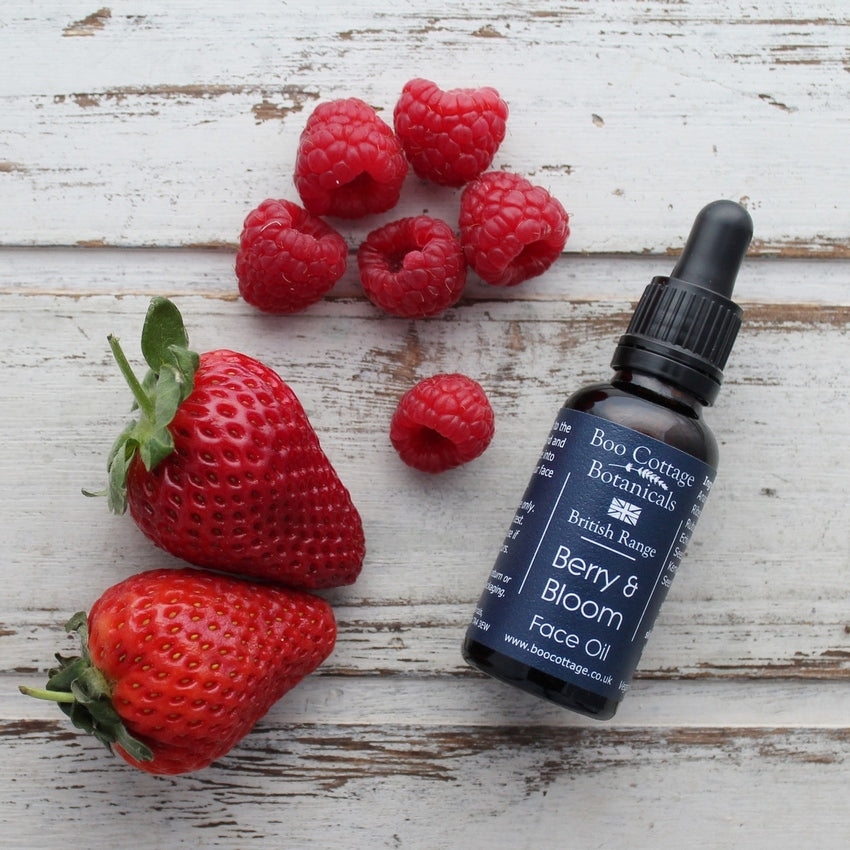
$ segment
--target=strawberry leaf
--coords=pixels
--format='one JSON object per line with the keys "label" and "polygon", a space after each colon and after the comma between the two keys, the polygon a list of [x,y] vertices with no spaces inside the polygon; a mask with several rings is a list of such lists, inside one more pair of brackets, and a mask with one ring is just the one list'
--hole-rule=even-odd
{"label": "strawberry leaf", "polygon": [[174,366],[163,364],[156,381],[153,395],[154,403],[154,413],[153,420],[155,425],[164,426],[171,422],[180,404],[184,399],[185,381],[180,373]]}
{"label": "strawberry leaf", "polygon": [[174,442],[173,437],[168,429],[164,427],[154,430],[138,448],[139,455],[146,469],[152,470],[163,460],[171,454],[174,448]]}
{"label": "strawberry leaf", "polygon": [[[108,484],[105,491],[110,511],[121,514],[127,510],[126,478],[133,461],[137,455],[148,470],[152,470],[174,451],[174,441],[169,427],[180,405],[192,393],[195,373],[201,364],[199,355],[188,348],[188,337],[180,312],[174,304],[166,298],[154,297],[149,305],[142,332],[142,353],[150,369],[140,383],[129,363],[117,338],[110,334],[108,341],[117,364],[133,395],[132,411],[138,415],[122,432],[111,448],[107,461]],[[88,495],[100,495],[83,490]]]}
{"label": "strawberry leaf", "polygon": [[163,362],[168,363],[173,366],[183,385],[188,387],[188,392],[185,391],[184,398],[191,392],[194,375],[199,366],[199,355],[185,346],[181,347],[174,345],[170,345],[167,351],[168,359]]}
{"label": "strawberry leaf", "polygon": [[127,507],[126,490],[126,480],[130,464],[134,456],[137,446],[136,441],[125,438],[117,448],[111,454],[111,459],[108,465],[107,496],[109,509],[114,513],[121,514],[125,512]]}
{"label": "strawberry leaf", "polygon": [[66,631],[76,631],[80,637],[81,655],[70,657],[56,656],[60,664],[59,668],[50,671],[50,677],[44,689],[20,686],[19,690],[25,695],[57,703],[62,711],[70,718],[74,726],[92,735],[111,750],[116,743],[138,761],[151,761],[154,756],[150,748],[130,734],[112,703],[109,683],[100,671],[93,665],[88,648],[88,630],[85,612],[78,612],[66,623]]}
{"label": "strawberry leaf", "polygon": [[163,364],[173,362],[170,348],[187,349],[189,344],[188,337],[180,312],[172,302],[162,297],[154,297],[149,306],[142,332],[141,343],[142,354],[153,372],[158,374]]}

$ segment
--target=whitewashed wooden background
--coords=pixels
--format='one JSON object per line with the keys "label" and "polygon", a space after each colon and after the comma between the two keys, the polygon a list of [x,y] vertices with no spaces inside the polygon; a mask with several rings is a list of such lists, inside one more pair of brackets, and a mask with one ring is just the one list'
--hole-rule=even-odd
{"label": "whitewashed wooden background", "polygon": [[[52,848],[73,833],[84,847],[347,848],[845,848],[850,846],[850,466],[847,361],[850,312],[850,8],[844,0],[717,2],[682,0],[535,2],[208,2],[5,0],[0,8],[0,471],[3,502],[0,631],[0,839],[7,848]],[[272,364],[295,389],[364,517],[370,553],[358,584],[330,593],[341,625],[337,649],[323,669],[282,700],[239,747],[206,772],[166,780],[137,773],[70,728],[55,707],[20,697],[17,684],[42,682],[55,650],[70,650],[61,623],[125,575],[171,561],[79,488],[100,484],[106,451],[129,403],[106,346],[106,333],[118,332],[131,354],[150,295],[172,295],[184,312],[195,348],[237,347]],[[736,288],[746,317],[717,406],[707,413],[723,451],[718,484],[643,659],[636,685],[615,719],[605,725],[577,717],[485,679],[465,666],[458,649],[475,601],[562,397],[588,381],[605,378],[614,344],[647,280],[668,272],[699,207],[720,196],[743,201],[753,214],[757,236]],[[446,87],[493,84],[510,104],[509,132],[495,162],[549,188],[571,212],[573,232],[564,256],[546,276],[514,289],[497,291],[473,280],[463,301],[441,318],[414,323],[385,317],[361,296],[354,262],[329,299],[296,317],[262,317],[237,298],[232,264],[243,217],[263,197],[296,197],[291,178],[298,135],[312,107],[326,99],[359,95],[388,117],[405,80],[427,76]],[[497,413],[497,437],[483,457],[463,469],[431,478],[403,468],[387,441],[395,399],[417,379],[444,369],[465,371],[485,385]],[[339,225],[353,250],[371,228],[390,217],[425,212],[454,219],[459,193],[410,180],[393,214]]]}

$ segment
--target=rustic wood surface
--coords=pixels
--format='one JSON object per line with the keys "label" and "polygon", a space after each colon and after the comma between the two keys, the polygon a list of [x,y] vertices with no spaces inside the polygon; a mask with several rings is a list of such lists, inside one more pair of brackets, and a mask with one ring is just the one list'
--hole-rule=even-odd
{"label": "rustic wood surface", "polygon": [[[0,391],[0,486],[5,507],[0,628],[0,838],[5,848],[53,848],[77,835],[79,846],[357,848],[738,848],[850,847],[850,571],[850,408],[845,387],[850,303],[850,10],[843,0],[795,2],[550,2],[380,3],[127,0],[101,8],[75,0],[5,0],[0,11]],[[137,362],[140,322],[152,294],[172,295],[185,315],[194,348],[236,347],[273,365],[296,391],[363,516],[370,551],[358,583],[329,593],[341,626],[336,650],[324,666],[273,708],[252,734],[215,766],[188,777],[158,778],[138,773],[71,728],[55,707],[20,696],[17,684],[40,684],[56,650],[71,650],[61,624],[109,585],[141,569],[176,562],[149,546],[127,517],[115,518],[79,488],[101,484],[105,452],[127,413],[128,398],[105,341],[114,330]],[[596,724],[490,681],[465,666],[458,649],[472,609],[554,415],[566,393],[606,375],[611,352],[639,293],[653,275],[667,273],[699,207],[719,196],[740,200],[754,215],[756,238],[735,290],[746,316],[717,405],[707,415],[722,447],[718,482],[642,661],[635,685],[614,721]],[[232,270],[244,214],[266,196],[296,198],[291,179],[298,134],[316,103],[358,95],[388,116],[406,79],[428,76],[446,87],[493,84],[510,104],[509,132],[494,165],[525,174],[560,198],[573,217],[567,251],[546,276],[506,291],[471,280],[462,302],[438,319],[414,322],[386,317],[364,299],[353,263],[330,297],[296,317],[263,317],[239,299]],[[457,369],[481,381],[498,417],[496,438],[480,460],[439,477],[404,468],[388,443],[388,423],[397,398],[421,376]],[[337,225],[353,249],[379,221],[422,212],[456,219],[458,194],[409,179],[393,214]]]}

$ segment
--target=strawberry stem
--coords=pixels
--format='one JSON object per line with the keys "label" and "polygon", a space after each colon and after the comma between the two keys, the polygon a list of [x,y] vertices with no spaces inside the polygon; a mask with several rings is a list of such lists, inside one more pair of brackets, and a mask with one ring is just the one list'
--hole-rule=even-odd
{"label": "strawberry stem", "polygon": [[135,374],[125,355],[118,339],[114,334],[109,334],[107,338],[114,358],[140,409],[147,419],[153,421],[155,414],[154,406]]}
{"label": "strawberry stem", "polygon": [[38,699],[62,703],[72,703],[77,700],[73,693],[44,689],[33,688],[21,685],[18,690],[23,694]]}

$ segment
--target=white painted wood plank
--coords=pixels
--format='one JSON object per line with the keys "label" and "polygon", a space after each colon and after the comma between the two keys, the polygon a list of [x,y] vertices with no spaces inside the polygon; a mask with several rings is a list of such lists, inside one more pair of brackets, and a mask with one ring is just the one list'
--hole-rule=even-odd
{"label": "white painted wood plank", "polygon": [[[766,717],[787,721],[793,712],[759,713],[759,703],[807,706],[806,689],[759,692],[748,702],[736,687],[712,694],[696,688],[678,707],[676,714],[708,719],[706,703],[730,718],[729,725],[664,725],[670,693],[645,694],[643,707],[660,709],[659,725],[565,723],[521,715],[521,706],[491,694],[491,686],[484,682],[430,692],[432,685],[374,682],[342,682],[337,690],[318,692],[305,682],[297,707],[280,703],[252,734],[213,768],[185,777],[152,778],[109,758],[96,743],[68,730],[39,706],[31,719],[3,723],[7,746],[0,768],[0,783],[13,793],[0,797],[0,816],[7,847],[31,849],[54,847],[59,836],[85,828],[88,846],[106,848],[143,834],[144,846],[267,847],[457,847],[461,833],[463,846],[512,848],[564,841],[594,847],[640,846],[719,848],[735,846],[783,848],[812,845],[838,850],[850,839],[850,819],[842,801],[850,752],[845,729],[821,725],[817,699],[810,724],[764,724]],[[429,709],[438,694],[444,705],[456,697],[458,723],[430,722]],[[410,705],[427,717],[422,724],[404,714]],[[46,782],[34,768],[40,761],[52,770]],[[0,698],[0,717],[9,717],[9,698]],[[318,721],[305,725],[300,712],[307,711]],[[365,718],[351,722],[351,715],[363,707]],[[755,725],[735,724],[753,718]]]}
{"label": "white painted wood plank", "polygon": [[[476,672],[464,677],[338,675],[322,667],[279,701],[258,725],[257,731],[307,726],[414,727],[418,730],[445,727],[461,730],[507,727],[532,727],[542,730],[590,729],[592,733],[644,732],[658,736],[670,729],[728,729],[730,733],[799,728],[834,733],[846,730],[850,691],[845,682],[777,681],[755,680],[742,687],[741,680],[638,681],[612,720],[602,722],[582,716],[507,687]],[[99,743],[87,748],[87,737],[69,725],[56,705],[22,696],[16,686],[43,682],[39,678],[20,673],[3,675],[0,696],[0,719],[6,732],[11,724],[38,726],[42,732],[49,726],[56,753],[60,755],[70,739],[88,750],[94,768],[101,766]]]}
{"label": "white painted wood plank", "polygon": [[[747,606],[687,597],[672,591],[638,669],[636,680],[699,680],[709,679],[783,681],[846,682],[850,669],[850,642],[846,629],[846,607],[839,602],[830,610],[812,609],[794,619],[787,607],[766,596]],[[378,601],[347,605],[344,593],[331,594],[340,631],[335,651],[322,670],[329,675],[464,677],[473,675],[461,657],[460,646],[474,608],[473,602],[396,605]],[[65,609],[44,610],[32,607],[3,616],[0,673],[17,672],[43,682],[57,652],[76,654],[78,646],[61,628],[75,610],[88,608],[99,591],[87,598],[66,589],[66,595],[72,597]],[[123,568],[110,567],[90,577],[104,587],[123,577]]]}
{"label": "white painted wood plank", "polygon": [[[369,552],[358,584],[331,594],[343,612],[338,670],[453,673],[463,668],[457,649],[465,624],[561,399],[569,389],[605,373],[610,351],[628,312],[623,302],[473,302],[444,320],[413,324],[376,318],[362,300],[331,300],[313,314],[278,321],[217,298],[190,296],[179,300],[198,348],[228,345],[244,349],[277,367],[294,386],[364,517]],[[722,443],[721,476],[641,669],[645,676],[844,676],[850,654],[845,590],[850,544],[842,513],[850,495],[845,469],[847,405],[834,365],[846,344],[847,309],[780,305],[752,306],[752,318],[737,347],[720,402],[709,414]],[[52,656],[51,640],[68,615],[92,602],[103,589],[129,573],[172,561],[148,545],[127,517],[111,518],[101,503],[81,497],[79,487],[99,485],[106,450],[125,415],[128,400],[104,344],[110,329],[120,333],[131,357],[148,297],[8,295],[0,319],[0,334],[17,341],[5,352],[0,388],[3,394],[2,495],[10,509],[6,526],[8,630],[5,668],[46,666]],[[418,376],[458,368],[479,378],[490,391],[497,414],[497,437],[483,457],[467,467],[437,478],[415,474],[399,463],[385,436],[395,400]],[[795,415],[811,388],[820,386],[824,401],[803,418]],[[36,569],[44,583],[34,600],[30,577]],[[22,430],[18,424],[24,411],[38,411]],[[834,457],[824,464],[824,445],[830,446]],[[815,552],[816,580],[808,569]]]}
{"label": "white painted wood plank", "polygon": [[[267,196],[295,197],[291,179],[298,136],[309,111],[321,100],[359,95],[389,116],[405,80],[429,75],[447,87],[494,84],[511,105],[510,131],[495,165],[521,172],[550,188],[574,216],[569,251],[661,252],[680,246],[695,211],[714,197],[744,198],[758,219],[756,249],[772,253],[847,256],[847,143],[850,90],[844,83],[850,36],[846,6],[842,2],[727,4],[707,10],[698,4],[600,2],[591,4],[472,2],[463,6],[417,2],[377,8],[372,5],[294,3],[115,3],[92,24],[84,24],[95,9],[81,2],[38,4],[17,1],[4,4],[0,51],[11,71],[0,78],[3,107],[0,146],[0,236],[4,244],[102,243],[128,245],[235,244],[246,211]],[[410,179],[397,216],[427,211],[455,220],[458,193],[436,190]],[[347,238],[357,242],[376,221],[340,225]]]}
{"label": "white painted wood plank", "polygon": [[[74,248],[0,248],[0,294],[113,295],[168,295],[172,297],[199,296],[235,301],[239,299],[234,269],[235,250]],[[469,301],[624,301],[632,305],[653,276],[671,273],[676,257],[652,256],[568,254],[543,275],[514,288],[493,287],[469,277],[462,302],[445,315],[460,313]],[[744,306],[763,304],[817,304],[825,306],[850,306],[850,260],[767,258],[750,255],[745,261],[735,287],[735,299]],[[346,272],[327,297],[365,300],[354,256],[357,246],[352,242]],[[383,315],[377,308],[364,311],[376,319]],[[308,308],[308,316],[322,311],[319,306]]]}

